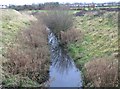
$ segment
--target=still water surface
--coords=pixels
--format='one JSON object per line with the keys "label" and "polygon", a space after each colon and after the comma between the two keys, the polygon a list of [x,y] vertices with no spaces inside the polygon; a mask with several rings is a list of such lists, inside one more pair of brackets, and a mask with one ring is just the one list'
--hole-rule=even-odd
{"label": "still water surface", "polygon": [[65,50],[59,46],[57,39],[52,32],[48,29],[49,32],[48,39],[50,45],[51,59],[50,74],[49,73],[50,77],[49,82],[50,80],[49,86],[52,87],[82,87],[82,81],[81,74],[80,70],[76,67],[71,57],[67,54]]}

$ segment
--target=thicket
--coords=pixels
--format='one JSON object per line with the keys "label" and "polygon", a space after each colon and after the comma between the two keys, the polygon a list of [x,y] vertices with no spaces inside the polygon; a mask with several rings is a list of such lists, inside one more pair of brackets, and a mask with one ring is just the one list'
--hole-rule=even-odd
{"label": "thicket", "polygon": [[104,14],[99,16],[100,17],[95,17],[92,15],[87,15],[80,17],[76,17],[75,24],[73,25],[77,28],[81,28],[83,32],[84,30],[84,35],[82,43],[76,43],[70,44],[69,49],[70,54],[71,54],[74,59],[76,64],[82,71],[84,78],[84,82],[85,82],[84,86],[91,87],[117,87],[118,85],[118,62],[119,55],[118,48],[118,27],[117,29],[118,21],[118,12],[105,12]]}
{"label": "thicket", "polygon": [[18,11],[25,10],[38,10],[51,9],[55,8],[60,6],[59,2],[50,2],[46,3],[42,4],[43,3],[29,5],[9,5],[9,7],[7,8],[18,10]]}
{"label": "thicket", "polygon": [[[33,86],[31,87],[36,86],[36,82],[39,86],[42,82],[43,83],[48,79],[49,65],[49,52],[47,42],[47,33],[45,29],[46,29],[44,25],[38,20],[37,22],[32,23],[32,25],[28,28],[20,31],[16,37],[15,41],[14,41],[15,43],[8,46],[7,47],[7,53],[3,55],[8,59],[4,64],[3,62],[3,69],[5,72],[5,79],[3,79],[3,85],[12,86]],[[27,84],[26,78],[29,82]],[[14,76],[18,76],[18,78],[17,78]],[[30,81],[31,79],[32,83]],[[14,77],[12,77],[13,75]]]}
{"label": "thicket", "polygon": [[[89,62],[85,64],[85,69],[86,69],[85,74],[85,78],[86,80],[84,81],[89,81],[87,85],[90,87],[94,86],[95,87],[118,87],[118,59],[114,57],[105,57],[103,58],[95,59],[91,61],[89,61]],[[90,84],[91,83],[93,84]]]}
{"label": "thicket", "polygon": [[77,36],[80,35],[81,37],[81,31],[77,29],[74,29],[73,27],[73,23],[74,19],[72,13],[67,10],[66,9],[68,8],[63,8],[61,7],[60,9],[48,11],[44,17],[43,15],[43,21],[46,26],[52,31],[57,38],[59,43],[61,46],[65,46],[66,48],[66,45],[75,41],[81,40],[79,39],[77,38],[82,38]]}
{"label": "thicket", "polygon": [[73,20],[72,17],[68,11],[58,10],[54,10],[47,12],[47,15],[43,18],[44,22],[49,29],[51,29],[52,32],[58,37],[59,37],[61,31],[65,31],[71,28],[73,24]]}

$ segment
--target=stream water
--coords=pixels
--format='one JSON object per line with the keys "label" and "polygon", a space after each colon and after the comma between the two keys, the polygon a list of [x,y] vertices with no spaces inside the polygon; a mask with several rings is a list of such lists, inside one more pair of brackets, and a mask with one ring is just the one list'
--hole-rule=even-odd
{"label": "stream water", "polygon": [[81,72],[75,65],[71,57],[67,54],[65,50],[59,46],[57,39],[53,33],[48,29],[47,30],[49,31],[48,40],[50,45],[51,59],[51,65],[49,71],[50,69],[49,77],[50,75],[49,82],[49,87],[82,87],[82,83]]}

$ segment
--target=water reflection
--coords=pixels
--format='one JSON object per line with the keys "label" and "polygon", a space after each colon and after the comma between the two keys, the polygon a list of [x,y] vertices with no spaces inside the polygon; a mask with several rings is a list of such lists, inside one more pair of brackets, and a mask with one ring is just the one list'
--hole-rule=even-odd
{"label": "water reflection", "polygon": [[50,32],[49,36],[48,40],[49,39],[51,53],[51,57],[52,67],[53,65],[56,69],[57,67],[58,72],[63,73],[69,71],[69,68],[70,70],[73,66],[73,62],[69,55],[67,53],[63,48],[58,45],[57,39],[52,32],[51,34]]}
{"label": "water reflection", "polygon": [[73,67],[73,63],[72,60],[63,49],[59,48],[57,48],[59,49],[53,52],[55,53],[51,53],[54,55],[51,56],[52,62],[52,67],[53,65],[56,69],[57,67],[58,72],[63,73],[68,71]]}
{"label": "water reflection", "polygon": [[52,63],[50,67],[50,81],[49,79],[50,83],[49,86],[52,87],[81,87],[82,85],[81,73],[80,73],[79,69],[76,68],[72,59],[67,53],[61,46],[59,46],[57,39],[52,32],[51,33],[49,29],[48,28],[49,33],[48,37],[48,41],[50,45],[51,59],[51,63]]}

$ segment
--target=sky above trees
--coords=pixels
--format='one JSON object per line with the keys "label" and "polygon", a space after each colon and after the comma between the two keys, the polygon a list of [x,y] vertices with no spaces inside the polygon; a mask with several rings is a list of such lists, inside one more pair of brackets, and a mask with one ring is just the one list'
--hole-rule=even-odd
{"label": "sky above trees", "polygon": [[118,0],[0,0],[0,4],[3,5],[1,4],[6,5],[12,4],[19,5],[29,4],[36,3],[34,4],[39,3],[50,2],[54,2],[67,3],[75,3],[76,2],[81,3],[79,2],[85,3],[83,2],[89,3],[93,2],[97,3],[110,2],[118,2]]}

